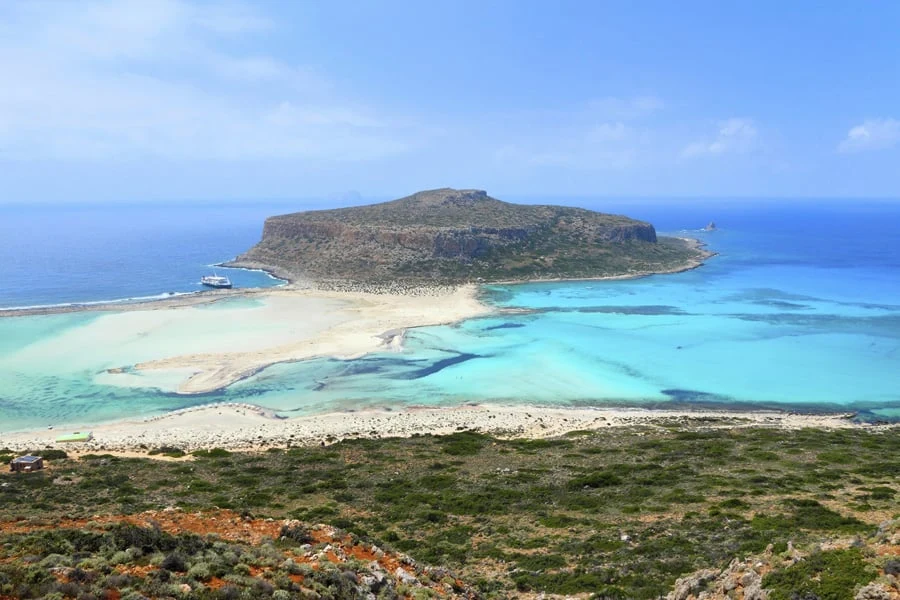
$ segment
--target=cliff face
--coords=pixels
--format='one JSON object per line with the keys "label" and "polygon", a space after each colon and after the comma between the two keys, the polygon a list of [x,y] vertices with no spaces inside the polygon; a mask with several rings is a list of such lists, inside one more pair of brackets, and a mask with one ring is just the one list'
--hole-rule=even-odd
{"label": "cliff face", "polygon": [[[399,200],[369,206],[307,212],[271,217],[266,221],[261,242],[235,261],[236,265],[266,266],[317,281],[334,280],[361,282],[381,282],[401,280],[455,282],[480,278],[488,280],[561,276],[596,276],[621,274],[628,270],[629,257],[636,258],[661,249],[652,224],[577,208],[553,206],[514,205],[491,198],[484,191],[443,189],[419,193]],[[568,270],[585,258],[577,273],[559,272],[557,267],[563,262]]]}

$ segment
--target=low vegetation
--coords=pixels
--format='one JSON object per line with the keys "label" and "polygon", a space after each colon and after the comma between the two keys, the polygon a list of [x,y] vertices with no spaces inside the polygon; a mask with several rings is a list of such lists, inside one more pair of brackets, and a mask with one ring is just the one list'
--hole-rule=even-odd
{"label": "low vegetation", "polygon": [[[346,440],[324,447],[294,447],[247,455],[214,448],[170,461],[97,455],[52,462],[44,473],[0,477],[0,522],[39,525],[64,514],[73,519],[102,515],[130,515],[176,507],[185,512],[231,510],[250,519],[291,519],[335,527],[364,542],[450,569],[484,598],[511,598],[540,593],[601,598],[656,598],[667,595],[677,579],[700,569],[723,569],[734,559],[769,552],[777,566],[763,578],[772,599],[853,598],[856,588],[900,569],[900,565],[862,548],[883,522],[899,518],[897,471],[900,441],[895,432],[714,428],[715,423],[672,423],[653,428],[618,428],[596,433],[578,432],[552,440],[504,440],[466,431],[443,437],[421,436],[406,439]],[[9,586],[38,585],[50,555],[65,554],[51,537],[36,537],[8,531],[4,535],[0,595],[9,594]],[[104,562],[134,546],[114,543],[117,529],[102,533],[103,542],[83,542],[102,548]],[[214,541],[200,536],[183,554],[188,574]],[[142,560],[155,561],[174,548],[142,548]],[[268,598],[279,589],[275,570],[266,577]],[[176,457],[179,449],[165,448],[158,453]],[[250,590],[249,578],[233,585]],[[10,576],[8,560],[21,570]],[[269,544],[285,543],[275,534]],[[210,573],[224,573],[216,562]]]}

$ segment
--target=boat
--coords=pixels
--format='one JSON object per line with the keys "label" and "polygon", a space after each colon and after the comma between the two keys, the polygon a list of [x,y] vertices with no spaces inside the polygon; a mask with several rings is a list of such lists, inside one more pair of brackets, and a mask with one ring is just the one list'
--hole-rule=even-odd
{"label": "boat", "polygon": [[205,286],[216,288],[232,288],[232,283],[228,277],[215,274],[201,277],[200,283]]}

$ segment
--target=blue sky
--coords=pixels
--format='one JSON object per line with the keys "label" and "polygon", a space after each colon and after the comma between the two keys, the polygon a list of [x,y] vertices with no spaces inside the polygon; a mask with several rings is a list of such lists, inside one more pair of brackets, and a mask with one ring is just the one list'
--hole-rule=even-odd
{"label": "blue sky", "polygon": [[0,202],[290,198],[328,197],[356,189],[364,197],[398,196],[420,189],[446,186],[484,188],[497,197],[602,196],[900,197],[900,2],[704,2],[504,1],[212,2],[185,0],[23,1],[0,4]]}

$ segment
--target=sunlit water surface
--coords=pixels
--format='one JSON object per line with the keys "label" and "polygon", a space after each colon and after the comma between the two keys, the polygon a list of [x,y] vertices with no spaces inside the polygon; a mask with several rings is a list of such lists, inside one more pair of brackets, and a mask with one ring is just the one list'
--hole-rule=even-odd
{"label": "sunlit water surface", "polygon": [[[66,352],[36,352],[34,348],[50,348],[103,314],[85,313],[0,319],[0,432],[63,423],[88,423],[151,414],[208,402],[241,401],[262,405],[287,416],[374,406],[429,405],[488,402],[602,406],[612,404],[652,406],[697,405],[788,408],[796,410],[854,410],[867,419],[900,419],[900,235],[900,204],[848,202],[816,203],[618,205],[594,202],[596,209],[622,212],[654,222],[660,231],[703,238],[719,255],[696,271],[624,281],[547,283],[484,287],[483,299],[501,310],[494,315],[447,326],[411,330],[404,351],[379,353],[355,360],[320,359],[274,366],[221,392],[187,398],[158,388],[109,385],[104,370],[163,351],[132,346],[133,356],[110,356],[99,339],[97,347],[81,348],[66,361]],[[233,314],[259,309],[252,301],[223,307]],[[721,229],[708,233],[696,229],[714,217]],[[239,327],[240,318],[220,321],[221,328]],[[28,303],[43,303],[47,298],[31,295]],[[124,267],[112,276],[124,276]]]}

